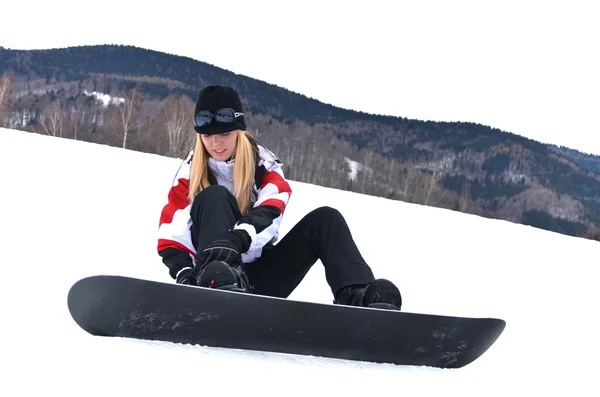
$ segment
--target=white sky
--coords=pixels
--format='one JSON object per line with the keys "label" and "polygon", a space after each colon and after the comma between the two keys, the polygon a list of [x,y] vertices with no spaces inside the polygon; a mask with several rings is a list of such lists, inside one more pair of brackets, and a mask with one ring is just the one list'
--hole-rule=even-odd
{"label": "white sky", "polygon": [[131,1],[106,0],[82,11],[81,1],[56,0],[51,2],[29,1],[25,10],[21,2],[11,1],[1,7],[0,46],[18,49],[46,48],[93,44],[127,44],[186,56],[277,85],[340,107],[425,120],[477,122],[545,142],[563,145],[589,153],[600,154],[600,7],[593,1],[339,1],[275,1],[189,1],[172,0],[151,6]]}

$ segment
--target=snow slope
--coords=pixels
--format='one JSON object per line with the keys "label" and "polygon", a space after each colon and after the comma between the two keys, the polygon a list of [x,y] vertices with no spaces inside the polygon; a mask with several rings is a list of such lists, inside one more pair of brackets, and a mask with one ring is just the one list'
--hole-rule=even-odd
{"label": "snow slope", "polygon": [[[143,396],[188,395],[303,396],[314,393],[327,395],[456,396],[504,396],[510,394],[600,396],[597,377],[600,346],[594,337],[600,326],[597,307],[600,302],[597,261],[600,244],[511,223],[294,182],[293,195],[282,225],[283,234],[309,210],[328,204],[340,210],[347,219],[358,245],[377,276],[395,280],[403,294],[405,311],[454,315],[499,317],[507,320],[507,327],[495,345],[477,361],[460,370],[407,367],[163,343],[91,337],[71,320],[66,304],[68,289],[79,278],[95,274],[116,274],[172,282],[155,250],[158,216],[180,160],[111,147],[0,128],[0,191],[2,260],[0,350],[2,358],[0,396],[56,394],[62,396]],[[290,298],[327,303],[332,301],[319,261]]]}

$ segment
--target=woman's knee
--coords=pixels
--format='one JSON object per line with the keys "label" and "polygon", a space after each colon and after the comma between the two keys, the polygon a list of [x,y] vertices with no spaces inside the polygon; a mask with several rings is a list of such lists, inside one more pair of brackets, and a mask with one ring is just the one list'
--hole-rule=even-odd
{"label": "woman's knee", "polygon": [[329,222],[335,220],[339,220],[344,218],[340,211],[332,207],[328,206],[322,206],[310,212],[312,215],[320,219],[326,220]]}
{"label": "woman's knee", "polygon": [[205,200],[209,200],[211,201],[215,200],[219,200],[233,196],[231,192],[225,187],[220,185],[211,185],[199,192],[193,201]]}

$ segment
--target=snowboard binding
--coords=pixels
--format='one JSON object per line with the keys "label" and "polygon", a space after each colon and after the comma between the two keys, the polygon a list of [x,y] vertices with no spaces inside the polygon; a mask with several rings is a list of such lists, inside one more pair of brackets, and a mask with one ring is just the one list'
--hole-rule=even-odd
{"label": "snowboard binding", "polygon": [[213,261],[209,263],[201,270],[196,279],[196,285],[200,287],[246,293],[252,293],[253,289],[243,268],[239,265],[230,265],[223,261]]}

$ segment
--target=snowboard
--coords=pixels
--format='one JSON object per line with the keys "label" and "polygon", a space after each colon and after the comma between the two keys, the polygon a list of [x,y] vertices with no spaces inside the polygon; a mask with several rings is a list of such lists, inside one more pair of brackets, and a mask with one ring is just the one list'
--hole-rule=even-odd
{"label": "snowboard", "polygon": [[116,275],[95,275],[78,280],[70,289],[67,300],[69,310],[75,322],[84,330],[93,335],[108,337],[120,337],[227,348],[254,350],[324,357],[367,362],[443,368],[460,368],[476,360],[493,344],[504,330],[505,321],[500,319],[457,317],[309,302],[146,280]]}

